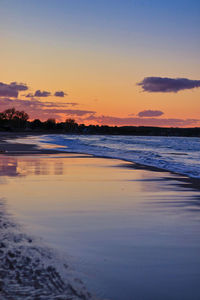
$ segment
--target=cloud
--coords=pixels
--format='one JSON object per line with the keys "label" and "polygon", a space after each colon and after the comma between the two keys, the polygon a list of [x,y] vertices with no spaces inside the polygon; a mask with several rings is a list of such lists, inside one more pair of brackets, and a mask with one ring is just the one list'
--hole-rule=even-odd
{"label": "cloud", "polygon": [[143,88],[143,91],[150,92],[162,92],[166,93],[169,92],[174,92],[174,93],[187,89],[191,89],[200,87],[200,80],[192,80],[185,78],[176,78],[158,77],[145,77],[142,81],[137,84]]}
{"label": "cloud", "polygon": [[34,95],[36,97],[47,97],[51,95],[51,93],[47,91],[43,91],[37,90],[36,91]]}
{"label": "cloud", "polygon": [[95,111],[86,110],[82,110],[76,109],[77,110],[67,109],[45,109],[45,111],[50,113],[50,112],[54,111],[55,113],[64,114],[70,115],[83,116],[89,114],[95,114]]}
{"label": "cloud", "polygon": [[164,118],[147,118],[131,117],[123,118],[111,116],[107,116],[101,115],[103,116],[90,115],[90,116],[84,119],[83,121],[87,121],[95,123],[104,125],[108,125],[131,126],[157,126],[176,127],[195,126],[199,124],[200,124],[200,120],[198,119],[182,119],[168,118],[170,119]]}
{"label": "cloud", "polygon": [[26,84],[21,83],[11,82],[10,84],[6,84],[2,82],[0,82],[0,97],[12,97],[17,98],[18,96],[19,91],[29,90],[28,89],[28,88]]}
{"label": "cloud", "polygon": [[139,118],[140,117],[156,117],[160,116],[164,114],[162,111],[156,110],[145,110],[138,113]]}
{"label": "cloud", "polygon": [[34,96],[35,95],[31,93],[27,93],[29,94],[23,95],[28,98],[33,98]]}
{"label": "cloud", "polygon": [[[24,96],[28,98],[39,97],[47,97],[51,95],[51,93],[47,91],[42,91],[38,90],[33,94],[34,93],[29,93]],[[54,96],[59,97],[63,97],[67,95],[64,91],[56,91],[54,94]]]}
{"label": "cloud", "polygon": [[76,117],[85,116],[89,114],[91,114],[89,115],[96,113],[93,111],[88,110],[72,109],[68,109],[68,107],[76,106],[79,104],[75,102],[68,102],[63,103],[57,102],[57,103],[49,101],[47,102],[43,102],[37,99],[32,98],[31,100],[15,99],[5,98],[1,98],[0,101],[0,111],[2,111],[8,108],[14,107],[18,110],[22,110],[26,111],[29,115],[31,119],[38,118],[42,119],[40,120],[45,120],[52,117],[58,120],[62,120],[63,119],[63,115],[70,116],[78,116]]}
{"label": "cloud", "polygon": [[63,96],[68,95],[63,91],[56,91],[54,94],[54,96],[59,97],[65,97]]}
{"label": "cloud", "polygon": [[80,117],[90,114],[95,114],[95,111],[90,110],[74,109],[62,109],[53,108],[49,109],[45,109],[45,113],[54,114],[63,114],[71,116],[76,116]]}
{"label": "cloud", "polygon": [[27,85],[23,83],[11,82],[10,85],[11,88],[17,90],[17,91],[21,91],[28,90],[28,89]]}
{"label": "cloud", "polygon": [[18,110],[22,110],[26,111],[29,115],[31,119],[38,118],[44,121],[49,118],[54,118],[59,121],[71,117],[75,118],[79,123],[87,122],[88,123],[105,125],[134,126],[158,126],[175,127],[200,126],[200,119],[177,119],[173,118],[167,119],[168,118],[142,117],[127,117],[103,116],[97,116],[95,111],[88,110],[74,109],[69,108],[79,104],[75,102],[66,102],[68,103],[56,102],[57,103],[50,101],[44,102],[40,100],[32,98],[31,100],[15,99],[5,98],[0,98],[0,112],[8,108],[14,107]]}

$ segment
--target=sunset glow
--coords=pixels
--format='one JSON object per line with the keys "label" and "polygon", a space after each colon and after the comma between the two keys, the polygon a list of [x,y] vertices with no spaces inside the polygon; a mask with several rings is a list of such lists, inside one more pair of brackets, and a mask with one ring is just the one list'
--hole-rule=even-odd
{"label": "sunset glow", "polygon": [[32,120],[36,118],[43,120],[54,118],[58,121],[63,121],[67,118],[73,118],[79,123],[91,124],[124,125],[137,125],[177,127],[193,127],[200,126],[200,77],[199,44],[200,28],[199,13],[200,5],[199,1],[176,0],[172,1],[143,0],[121,1],[91,1],[87,0],[63,1],[48,1],[2,0],[0,13],[1,55],[0,100],[0,111],[13,107],[27,112]]}

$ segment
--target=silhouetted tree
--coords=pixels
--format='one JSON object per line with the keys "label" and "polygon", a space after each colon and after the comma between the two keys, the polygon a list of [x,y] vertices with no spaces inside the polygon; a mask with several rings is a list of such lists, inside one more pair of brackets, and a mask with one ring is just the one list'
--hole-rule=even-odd
{"label": "silhouetted tree", "polygon": [[78,128],[78,124],[76,123],[74,119],[68,118],[67,120],[66,118],[65,124],[65,128],[67,132],[72,132],[76,130]]}
{"label": "silhouetted tree", "polygon": [[18,111],[14,109],[16,108],[11,108],[4,111],[0,114],[1,123],[2,123],[7,126],[10,126],[16,128],[24,128],[26,125],[27,121],[29,118],[28,114],[23,111]]}
{"label": "silhouetted tree", "polygon": [[34,129],[41,129],[43,127],[43,123],[38,119],[36,119],[32,121],[31,124],[31,128]]}
{"label": "silhouetted tree", "polygon": [[70,133],[88,134],[123,135],[146,136],[181,136],[200,137],[200,128],[169,128],[161,127],[139,126],[119,126],[95,125],[87,125],[82,124],[78,125],[74,119],[69,118],[64,122],[58,122],[57,124],[55,118],[49,118],[47,121],[43,122],[36,118],[34,121],[28,121],[29,117],[28,114],[23,111],[18,111],[14,108],[10,108],[0,113],[0,130],[19,130],[23,131],[25,128],[28,129],[41,131],[50,130],[59,133],[63,132]]}
{"label": "silhouetted tree", "polygon": [[49,118],[45,123],[44,121],[45,128],[48,130],[52,130],[56,128],[56,120],[53,118]]}

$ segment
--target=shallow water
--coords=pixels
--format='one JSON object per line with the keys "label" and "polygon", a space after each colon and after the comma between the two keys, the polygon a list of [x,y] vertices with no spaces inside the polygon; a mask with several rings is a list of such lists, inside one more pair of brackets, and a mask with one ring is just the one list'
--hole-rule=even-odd
{"label": "shallow water", "polygon": [[132,169],[132,164],[125,164],[121,161],[72,155],[59,154],[60,155],[8,156],[2,157],[0,165],[0,176],[1,197],[5,198],[8,209],[24,227],[26,231],[43,238],[46,243],[64,253],[71,256],[71,260],[75,268],[82,273],[82,277],[91,291],[102,297],[127,300],[138,299],[200,299],[199,281],[200,277],[200,240],[199,231],[200,221],[199,212],[200,196],[199,191],[181,186],[181,178],[166,172],[154,172],[147,170]]}
{"label": "shallow water", "polygon": [[22,142],[37,143],[41,146],[48,148],[53,146],[60,150],[68,152],[74,152],[92,154],[96,156],[116,158],[159,168],[196,178],[200,178],[200,137],[172,137],[138,136],[130,136],[98,135],[80,135],[58,134],[52,134],[50,135],[45,135],[34,137],[29,136],[29,137],[22,140]]}

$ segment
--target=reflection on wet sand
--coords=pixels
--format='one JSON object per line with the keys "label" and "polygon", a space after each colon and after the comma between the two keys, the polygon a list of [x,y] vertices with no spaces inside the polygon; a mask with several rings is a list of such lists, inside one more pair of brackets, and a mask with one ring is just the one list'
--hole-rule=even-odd
{"label": "reflection on wet sand", "polygon": [[[95,159],[88,155],[70,154],[51,154],[53,155],[15,156],[2,156],[0,162],[0,176],[2,176],[1,183],[6,183],[6,177],[45,176],[49,176],[55,179],[53,184],[55,191],[59,180],[67,182],[77,181],[74,187],[72,183],[68,190],[68,195],[73,197],[73,193],[75,193],[76,185],[80,186],[79,190],[85,189],[85,181],[92,181],[93,185],[90,188],[89,193],[93,193],[95,198],[95,187],[98,191],[99,182],[119,181],[124,182],[120,190],[120,194],[122,197],[130,185],[124,184],[132,181],[134,188],[134,194],[143,193],[143,198],[148,197],[148,206],[151,202],[151,208],[156,209],[175,207],[184,207],[189,209],[195,205],[197,210],[200,205],[200,199],[198,185],[193,186],[193,182],[183,176],[179,176],[164,172],[155,171],[151,172],[143,167],[139,167],[131,163],[118,163],[118,160],[104,159]],[[113,186],[109,186],[109,191],[106,189],[106,193],[110,194]],[[161,201],[156,197],[161,195]],[[167,197],[162,196],[164,191]],[[39,190],[41,185],[37,182]],[[171,192],[173,197],[169,199]],[[98,184],[95,185],[94,180]],[[192,190],[193,187],[197,190]],[[104,194],[103,189],[101,194]],[[23,199],[23,195],[20,197]],[[176,195],[175,199],[173,198]]]}
{"label": "reflection on wet sand", "polygon": [[35,159],[31,157],[24,156],[24,157],[19,159],[19,157],[15,156],[2,156],[0,162],[0,176],[25,176],[33,174],[38,175],[49,175],[53,174],[58,175],[62,175],[63,173],[63,164],[62,160],[60,161],[53,161],[53,165],[48,163],[50,162],[42,158],[39,158]]}
{"label": "reflection on wet sand", "polygon": [[[64,169],[64,164],[63,159],[68,158],[86,158],[92,156],[71,154],[61,155],[57,154],[56,156],[52,155],[41,155],[27,156],[29,155],[22,156],[10,155],[5,155],[1,156],[0,165],[0,176],[13,176],[42,175],[63,175]],[[54,158],[60,158],[59,159]]]}
{"label": "reflection on wet sand", "polygon": [[149,170],[140,168],[134,169],[133,164],[122,164],[117,160],[94,158],[87,156],[66,154],[50,155],[18,156],[2,157],[0,169],[2,177],[7,179],[1,183],[1,197],[5,198],[10,210],[26,227],[28,231],[44,238],[49,245],[56,247],[65,254],[73,255],[76,268],[82,272],[84,279],[90,290],[102,297],[119,300],[140,299],[148,300],[150,294],[152,299],[190,299],[192,293],[194,300],[199,299],[198,283],[200,276],[200,259],[199,255],[200,247],[199,226],[199,190],[192,189],[189,184],[184,187],[180,185],[185,178],[165,172],[153,172]]}
{"label": "reflection on wet sand", "polygon": [[0,176],[18,176],[19,174],[17,170],[18,164],[18,160],[16,158],[10,157],[2,156],[0,162]]}

